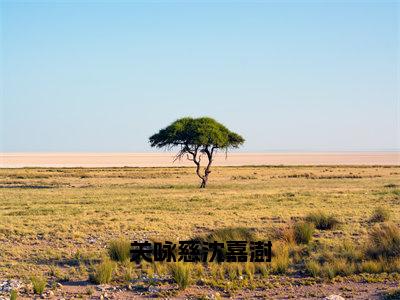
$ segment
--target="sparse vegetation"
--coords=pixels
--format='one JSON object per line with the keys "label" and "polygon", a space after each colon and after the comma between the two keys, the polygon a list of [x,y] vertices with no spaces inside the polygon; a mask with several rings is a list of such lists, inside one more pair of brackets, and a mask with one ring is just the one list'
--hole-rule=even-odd
{"label": "sparse vegetation", "polygon": [[368,246],[366,252],[369,257],[376,258],[382,257],[387,258],[392,258],[400,256],[400,231],[399,227],[391,223],[387,224],[382,224],[373,228],[370,233],[369,245]]}
{"label": "sparse vegetation", "polygon": [[17,291],[13,289],[12,291],[11,289],[10,296],[10,300],[17,300],[18,294],[18,292]]}
{"label": "sparse vegetation", "polygon": [[374,274],[382,272],[382,263],[379,261],[367,260],[369,261],[363,261],[360,266],[360,272],[369,273]]}
{"label": "sparse vegetation", "polygon": [[[384,187],[386,181],[399,186],[400,174],[397,167],[258,167],[224,168],[214,167],[212,185],[201,191],[194,189],[196,181],[190,168],[43,169],[0,169],[0,183],[2,196],[0,202],[0,277],[27,278],[32,274],[45,274],[44,279],[49,282],[80,281],[90,278],[93,282],[130,285],[139,293],[164,278],[169,279],[172,273],[168,263],[153,264],[142,261],[138,264],[128,262],[130,244],[115,237],[124,237],[161,241],[183,239],[210,241],[244,240],[248,241],[273,240],[273,258],[271,263],[233,263],[183,264],[190,268],[189,281],[198,288],[198,284],[226,291],[232,298],[240,291],[249,291],[262,285],[270,290],[286,283],[280,281],[283,275],[291,280],[313,283],[350,275],[372,282],[391,276],[396,279],[400,270],[400,261],[398,251],[398,229],[400,224],[399,195],[397,187]],[[390,222],[370,223],[371,209],[376,206],[390,208]],[[336,231],[312,229],[320,223],[331,223],[315,221],[330,216],[341,219],[340,227],[332,226]],[[158,296],[173,297],[182,292],[172,287],[173,291],[159,291]],[[290,174],[313,174],[314,181],[309,177],[289,177]],[[362,178],[346,178],[346,176],[358,176]],[[318,218],[307,218],[318,214]],[[185,276],[181,276],[184,287]]]}
{"label": "sparse vegetation", "polygon": [[111,282],[114,270],[115,270],[115,263],[107,259],[103,261],[103,262],[96,266],[92,273],[89,276],[90,281],[96,284],[106,284]]}
{"label": "sparse vegetation", "polygon": [[273,257],[271,261],[271,268],[273,273],[278,274],[284,274],[287,272],[289,265],[290,261],[289,254],[289,249],[287,245],[283,243],[277,243],[273,246]]}
{"label": "sparse vegetation", "polygon": [[[123,278],[124,281],[128,282],[132,280],[137,277],[136,270],[135,272],[136,267],[130,262],[126,260],[125,260],[122,266]],[[157,272],[160,274],[161,274],[161,272]]]}
{"label": "sparse vegetation", "polygon": [[371,222],[384,222],[389,221],[390,217],[390,211],[387,209],[383,207],[377,207],[373,212],[373,213],[370,219]]}
{"label": "sparse vegetation", "polygon": [[210,241],[218,241],[222,242],[238,240],[250,241],[254,241],[256,237],[254,233],[249,228],[241,227],[228,227],[230,228],[225,228],[217,229],[212,232],[204,237],[200,237],[196,238],[199,240]]}
{"label": "sparse vegetation", "polygon": [[313,235],[314,231],[314,225],[310,223],[306,222],[297,222],[294,226],[294,231],[295,241],[299,244],[308,244],[310,241]]}
{"label": "sparse vegetation", "polygon": [[317,262],[313,260],[309,260],[311,261],[306,262],[306,270],[311,276],[316,277],[320,276],[321,272],[321,265]]}
{"label": "sparse vegetation", "polygon": [[32,278],[31,276],[31,281],[33,290],[35,294],[37,294],[41,295],[44,291],[47,283],[45,279],[42,277],[37,276],[33,276]]}
{"label": "sparse vegetation", "polygon": [[387,184],[383,187],[390,188],[395,188],[399,187],[399,185],[392,183],[388,183],[390,184]]}
{"label": "sparse vegetation", "polygon": [[170,269],[172,277],[174,280],[178,285],[181,290],[185,289],[189,286],[190,282],[190,278],[191,268],[190,264],[176,263],[170,265]]}
{"label": "sparse vegetation", "polygon": [[130,245],[130,241],[121,238],[121,239],[114,240],[109,243],[108,249],[108,253],[110,258],[115,261],[123,262],[130,259],[130,250],[131,246]]}
{"label": "sparse vegetation", "polygon": [[306,220],[309,222],[314,224],[317,229],[322,230],[330,230],[336,228],[340,222],[335,217],[331,215],[327,215],[326,213],[319,211],[320,212],[311,213],[307,215]]}

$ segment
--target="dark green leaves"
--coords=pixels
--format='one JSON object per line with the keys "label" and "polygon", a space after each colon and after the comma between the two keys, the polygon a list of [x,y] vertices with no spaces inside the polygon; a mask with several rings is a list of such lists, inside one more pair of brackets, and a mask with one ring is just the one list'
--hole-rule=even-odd
{"label": "dark green leaves", "polygon": [[151,146],[160,148],[165,147],[181,146],[196,147],[204,147],[224,149],[232,148],[236,148],[244,143],[244,139],[239,134],[232,132],[220,123],[209,117],[194,118],[187,117],[179,119],[149,138]]}

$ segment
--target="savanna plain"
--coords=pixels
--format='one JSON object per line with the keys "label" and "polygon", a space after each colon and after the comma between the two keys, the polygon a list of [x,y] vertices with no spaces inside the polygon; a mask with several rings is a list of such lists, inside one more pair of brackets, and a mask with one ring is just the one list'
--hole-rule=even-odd
{"label": "savanna plain", "polygon": [[[164,298],[217,299],[222,298],[259,299],[320,299],[333,294],[355,299],[400,299],[400,166],[249,166],[245,167],[214,167],[206,189],[199,189],[197,178],[192,167],[166,168],[37,168],[0,169],[0,298],[11,299],[53,298],[122,299],[159,297]],[[129,261],[130,240],[171,241],[195,239],[224,241],[231,240],[272,241],[272,263],[266,263],[137,263]]]}

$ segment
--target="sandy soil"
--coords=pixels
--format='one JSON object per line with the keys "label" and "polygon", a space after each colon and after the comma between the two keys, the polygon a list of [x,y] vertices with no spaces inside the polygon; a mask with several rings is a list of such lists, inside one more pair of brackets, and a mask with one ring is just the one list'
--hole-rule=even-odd
{"label": "sandy soil", "polygon": [[[398,288],[398,282],[392,281],[388,281],[373,283],[345,281],[340,283],[323,283],[311,285],[287,285],[277,288],[257,288],[254,290],[245,290],[232,295],[227,294],[225,291],[221,290],[212,289],[206,286],[196,286],[187,288],[185,291],[178,291],[176,285],[170,285],[154,288],[159,291],[164,290],[176,290],[176,294],[172,296],[164,296],[158,292],[149,292],[147,286],[141,288],[136,290],[134,284],[132,290],[124,286],[115,287],[107,285],[101,285],[97,286],[87,282],[74,282],[66,283],[60,288],[54,289],[51,296],[47,290],[41,297],[31,293],[20,293],[18,299],[78,299],[82,298],[89,299],[113,299],[117,300],[134,299],[152,299],[156,298],[169,299],[216,299],[216,294],[219,294],[222,299],[287,299],[321,300],[330,295],[338,295],[346,299],[350,299],[365,300],[363,299],[377,300],[382,299],[383,294],[394,289]],[[92,291],[89,297],[88,290]]]}
{"label": "sandy soil", "polygon": [[[173,162],[174,157],[174,153],[163,152],[165,153],[0,153],[0,168],[29,167],[122,167],[126,166],[133,167],[159,167],[182,166],[192,166],[193,163],[184,159],[180,161]],[[229,153],[227,159],[224,153],[220,153],[215,157],[214,165],[225,166],[258,165],[400,165],[400,152],[344,152],[342,153]]]}

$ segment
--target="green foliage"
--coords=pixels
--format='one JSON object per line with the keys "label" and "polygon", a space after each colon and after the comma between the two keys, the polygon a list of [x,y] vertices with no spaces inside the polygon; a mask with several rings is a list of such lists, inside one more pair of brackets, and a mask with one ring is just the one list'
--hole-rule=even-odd
{"label": "green foliage", "polygon": [[310,260],[305,264],[306,270],[310,275],[314,277],[318,277],[321,273],[322,272],[321,265],[317,262],[313,260]]}
{"label": "green foliage", "polygon": [[177,120],[167,127],[161,130],[156,134],[152,135],[149,139],[152,147],[157,147],[159,148],[186,145],[208,146],[222,149],[235,148],[244,143],[244,139],[236,133],[232,132],[212,118],[207,117],[197,118],[186,117]]}
{"label": "green foliage", "polygon": [[[214,231],[207,235],[199,236],[195,237],[193,240],[197,241],[208,242],[212,242],[216,241],[220,242],[233,241],[255,241],[256,237],[252,230],[248,228],[240,227],[229,227],[223,228],[214,230]],[[225,257],[226,248],[219,248],[215,251],[217,251],[217,255],[221,258]]]}
{"label": "green foliage", "polygon": [[336,251],[336,253],[338,253],[340,257],[347,259],[347,261],[352,262],[356,262],[361,260],[363,255],[361,250],[356,247],[352,241],[348,240],[344,240],[341,245],[340,245]]}
{"label": "green foliage", "polygon": [[224,268],[227,275],[230,280],[234,280],[238,278],[238,268],[241,268],[241,265],[237,263],[228,263],[224,265]]}
{"label": "green foliage", "polygon": [[108,247],[108,253],[110,258],[115,261],[123,262],[130,259],[130,250],[131,246],[129,241],[124,239],[117,239],[119,240],[115,240],[111,241]]}
{"label": "green foliage", "polygon": [[306,218],[307,221],[314,224],[317,229],[322,230],[327,230],[334,229],[340,223],[334,216],[330,216],[322,212],[316,212],[308,215]]}
{"label": "green foliage", "polygon": [[382,272],[382,262],[369,260],[370,261],[363,261],[359,267],[359,271],[363,273],[367,273],[374,274]]}
{"label": "green foliage", "polygon": [[122,265],[123,279],[128,282],[129,281],[130,281],[137,277],[137,275],[135,271],[135,268],[134,264],[129,261],[125,260]]}
{"label": "green foliage", "polygon": [[256,239],[255,235],[254,234],[249,228],[241,227],[226,227],[228,228],[223,228],[214,230],[212,233],[203,238],[201,237],[197,238],[197,239],[206,241],[210,242],[215,241],[224,242],[234,240],[239,240],[252,241]]}
{"label": "green foliage", "polygon": [[179,288],[183,290],[184,289],[190,284],[190,273],[191,269],[190,268],[190,264],[176,263],[170,265],[170,269],[172,277],[177,284],[178,284]]}
{"label": "green foliage", "polygon": [[371,222],[384,222],[389,220],[390,218],[390,211],[387,209],[383,207],[377,207],[374,211],[370,219]]}
{"label": "green foliage", "polygon": [[294,231],[295,239],[298,244],[308,244],[310,241],[314,232],[314,225],[310,223],[306,222],[299,222],[294,225]]}
{"label": "green foliage", "polygon": [[14,290],[11,290],[10,296],[10,300],[17,300],[17,298],[18,294],[16,290],[12,289]]}
{"label": "green foliage", "polygon": [[[345,259],[341,258],[337,258],[332,261],[325,266],[328,270],[329,275],[332,272],[335,276],[339,275],[343,276],[347,276],[351,274],[355,273],[356,269],[355,264],[349,262]],[[333,278],[330,276],[329,276],[329,277]]]}
{"label": "green foliage", "polygon": [[306,270],[311,276],[316,277],[325,277],[331,279],[339,275],[343,276],[347,276],[355,273],[356,267],[354,263],[349,263],[346,259],[338,258],[322,264],[314,260],[311,260],[306,263]]}
{"label": "green foliage", "polygon": [[95,268],[94,272],[89,275],[89,277],[90,281],[96,284],[106,284],[111,282],[113,274],[115,267],[115,263],[109,260],[105,260]]}
{"label": "green foliage", "polygon": [[384,258],[394,258],[400,256],[400,231],[399,227],[394,224],[385,224],[385,223],[373,228],[370,232],[370,242],[367,248],[366,255],[372,258],[386,257]]}
{"label": "green foliage", "polygon": [[34,293],[37,294],[42,294],[44,291],[46,285],[46,281],[44,278],[36,276],[32,276],[34,277],[31,277],[31,281],[33,288]]}
{"label": "green foliage", "polygon": [[273,244],[273,256],[271,260],[271,268],[273,273],[276,274],[285,274],[287,271],[289,267],[290,262],[289,253],[289,246],[285,243],[279,242],[277,242]]}
{"label": "green foliage", "polygon": [[245,265],[245,272],[249,279],[252,280],[254,279],[255,269],[255,264],[253,263],[247,262]]}

